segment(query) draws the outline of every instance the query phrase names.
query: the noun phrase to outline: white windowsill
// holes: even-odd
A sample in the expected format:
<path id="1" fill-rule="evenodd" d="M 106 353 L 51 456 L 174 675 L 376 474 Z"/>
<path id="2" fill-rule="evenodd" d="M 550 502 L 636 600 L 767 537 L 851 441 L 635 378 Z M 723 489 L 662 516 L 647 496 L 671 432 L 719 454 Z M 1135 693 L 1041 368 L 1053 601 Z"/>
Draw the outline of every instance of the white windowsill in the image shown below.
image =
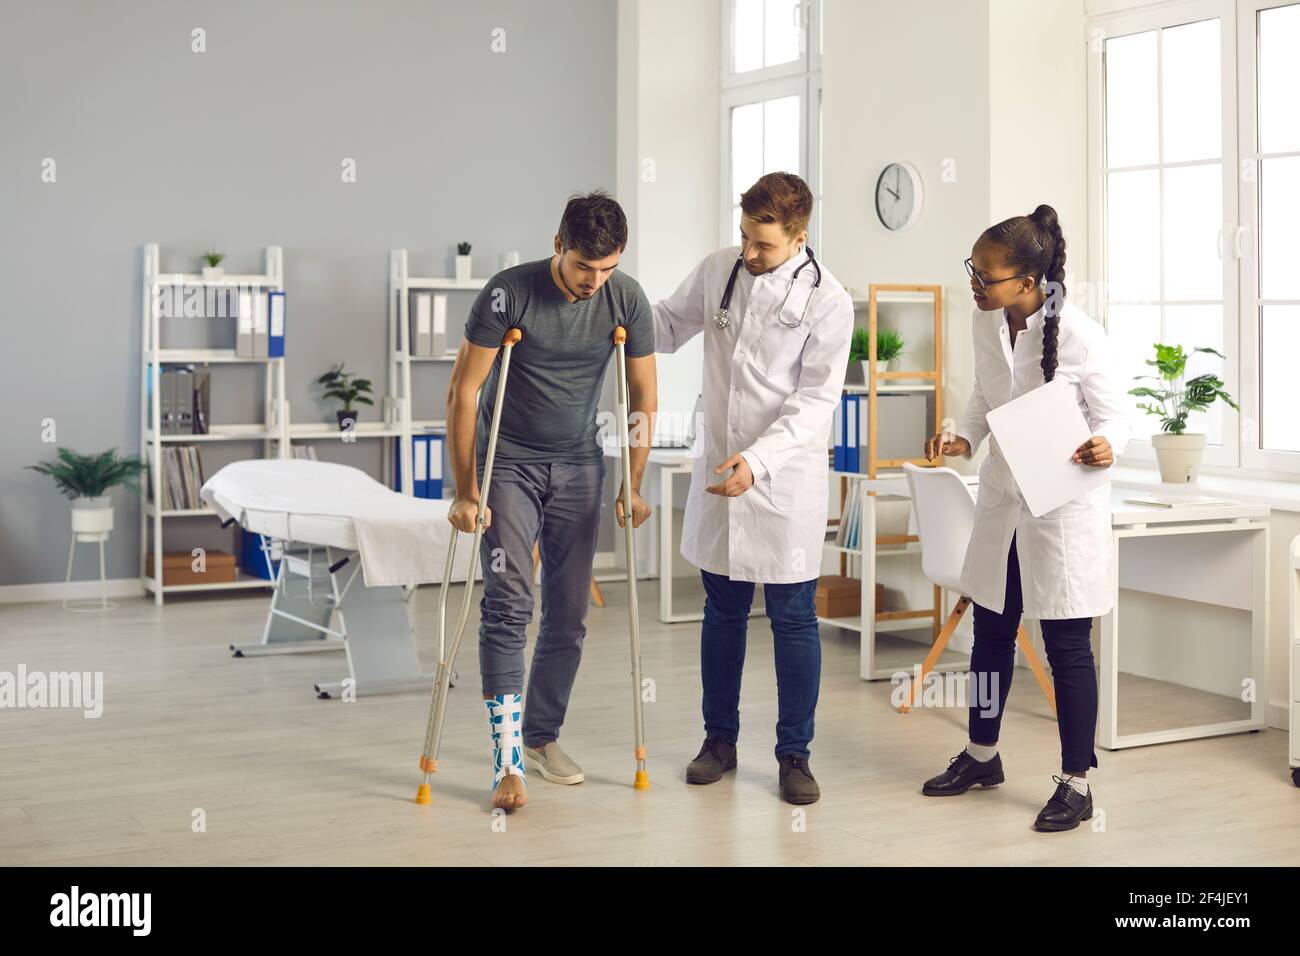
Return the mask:
<path id="1" fill-rule="evenodd" d="M 1197 492 L 1229 496 L 1250 504 L 1264 504 L 1276 510 L 1300 513 L 1300 480 L 1268 479 L 1201 473 L 1195 484 L 1161 482 L 1156 463 L 1117 464 L 1112 469 L 1112 484 L 1117 487 L 1170 492 Z"/>

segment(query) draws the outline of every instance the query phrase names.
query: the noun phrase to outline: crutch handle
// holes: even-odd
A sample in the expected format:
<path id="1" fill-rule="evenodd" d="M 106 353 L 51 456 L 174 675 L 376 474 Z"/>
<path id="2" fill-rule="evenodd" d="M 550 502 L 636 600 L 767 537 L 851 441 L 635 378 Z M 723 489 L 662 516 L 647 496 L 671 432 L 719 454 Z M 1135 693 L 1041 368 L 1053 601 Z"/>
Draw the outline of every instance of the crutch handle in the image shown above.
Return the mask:
<path id="1" fill-rule="evenodd" d="M 613 338 L 615 344 L 620 345 L 625 344 L 627 336 L 627 332 L 625 327 L 621 325 L 615 327 Z"/>
<path id="2" fill-rule="evenodd" d="M 522 337 L 522 331 L 516 327 L 512 327 L 504 334 L 502 342 L 503 346 L 508 346 L 512 347 L 518 343 Z"/>

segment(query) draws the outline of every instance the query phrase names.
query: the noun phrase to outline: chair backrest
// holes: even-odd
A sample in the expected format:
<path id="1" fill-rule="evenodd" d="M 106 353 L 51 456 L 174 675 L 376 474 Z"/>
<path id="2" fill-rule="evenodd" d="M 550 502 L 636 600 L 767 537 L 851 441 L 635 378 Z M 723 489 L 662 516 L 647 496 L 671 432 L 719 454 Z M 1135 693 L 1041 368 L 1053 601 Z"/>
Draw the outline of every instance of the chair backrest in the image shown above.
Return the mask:
<path id="1" fill-rule="evenodd" d="M 906 461 L 903 466 L 909 486 L 921 545 L 923 571 L 928 579 L 941 587 L 961 593 L 960 576 L 974 521 L 975 503 L 967 486 L 958 472 L 950 468 L 920 467 Z"/>

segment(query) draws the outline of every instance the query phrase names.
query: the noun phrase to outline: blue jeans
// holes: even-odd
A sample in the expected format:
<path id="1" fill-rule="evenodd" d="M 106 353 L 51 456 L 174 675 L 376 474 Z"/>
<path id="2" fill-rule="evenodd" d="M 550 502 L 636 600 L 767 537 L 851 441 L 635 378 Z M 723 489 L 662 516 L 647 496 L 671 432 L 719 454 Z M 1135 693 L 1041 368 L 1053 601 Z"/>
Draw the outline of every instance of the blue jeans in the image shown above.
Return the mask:
<path id="1" fill-rule="evenodd" d="M 820 637 L 814 602 L 816 578 L 806 582 L 791 584 L 764 584 L 766 612 L 773 631 L 778 700 L 776 757 L 789 753 L 808 758 L 820 683 L 821 656 Z M 706 596 L 701 637 L 702 706 L 706 736 L 721 739 L 734 745 L 738 739 L 741 679 L 746 649 L 747 624 L 756 585 L 701 570 Z"/>

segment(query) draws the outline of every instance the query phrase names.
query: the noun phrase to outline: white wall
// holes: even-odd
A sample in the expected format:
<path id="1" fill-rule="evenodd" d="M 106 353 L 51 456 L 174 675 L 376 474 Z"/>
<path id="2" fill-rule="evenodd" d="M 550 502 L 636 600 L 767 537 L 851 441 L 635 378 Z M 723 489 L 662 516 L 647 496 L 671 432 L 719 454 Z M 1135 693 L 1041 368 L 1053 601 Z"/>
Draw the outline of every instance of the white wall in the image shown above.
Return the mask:
<path id="1" fill-rule="evenodd" d="M 1041 202 L 1056 208 L 1067 240 L 1067 289 L 1087 275 L 1087 194 L 1086 51 L 1083 0 L 990 0 L 989 15 L 990 166 L 990 223 L 1030 212 Z"/>
<path id="2" fill-rule="evenodd" d="M 823 80 L 824 261 L 844 284 L 863 296 L 869 283 L 937 283 L 944 286 L 944 414 L 960 413 L 972 383 L 967 280 L 962 263 L 979 234 L 990 224 L 990 182 L 988 0 L 916 0 L 903 4 L 882 0 L 825 0 Z M 906 231 L 892 232 L 881 225 L 874 211 L 874 185 L 882 167 L 893 161 L 908 161 L 920 170 L 925 197 L 921 219 Z M 909 364 L 927 368 L 923 322 L 902 330 L 909 343 Z"/>
<path id="3" fill-rule="evenodd" d="M 719 127 L 720 0 L 619 0 L 618 190 L 630 219 L 629 250 L 623 259 L 652 302 L 669 296 L 702 258 L 716 248 L 721 149 Z M 698 339 L 676 354 L 658 356 L 660 413 L 689 414 L 700 391 L 702 372 L 702 342 Z"/>

